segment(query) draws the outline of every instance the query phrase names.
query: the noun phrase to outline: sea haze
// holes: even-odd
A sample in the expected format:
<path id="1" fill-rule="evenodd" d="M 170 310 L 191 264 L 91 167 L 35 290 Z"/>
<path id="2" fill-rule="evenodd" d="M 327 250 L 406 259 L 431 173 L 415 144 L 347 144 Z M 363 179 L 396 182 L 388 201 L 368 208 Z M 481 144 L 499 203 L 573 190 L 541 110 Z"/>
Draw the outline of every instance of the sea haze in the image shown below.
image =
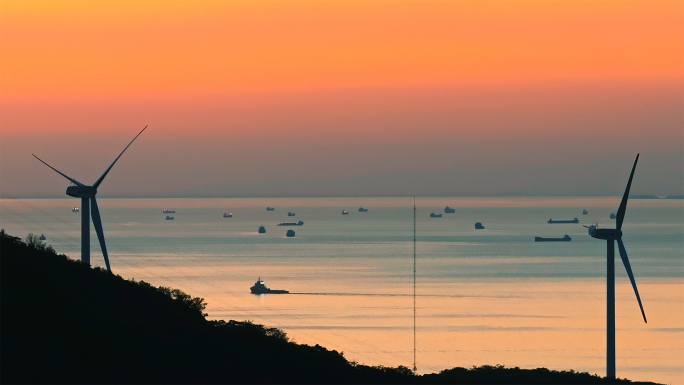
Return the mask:
<path id="1" fill-rule="evenodd" d="M 279 198 L 199 199 L 99 199 L 113 272 L 124 277 L 177 288 L 206 299 L 210 318 L 248 320 L 284 329 L 295 342 L 321 345 L 344 352 L 346 358 L 370 365 L 412 365 L 413 333 L 413 198 Z M 433 372 L 456 366 L 499 364 L 528 368 L 543 367 L 605 373 L 605 242 L 590 238 L 582 224 L 614 227 L 608 214 L 616 212 L 620 197 L 505 197 L 480 198 L 417 198 L 417 352 L 419 373 Z M 684 377 L 684 200 L 630 200 L 622 232 L 649 323 L 645 325 L 620 258 L 616 256 L 617 376 L 668 383 L 682 383 Z M 80 199 L 1 199 L 0 224 L 11 235 L 43 234 L 57 251 L 78 259 L 80 247 L 80 214 L 70 212 Z M 250 295 L 249 288 L 260 276 L 270 288 L 290 290 L 290 295 Z M 94 231 L 90 232 L 93 265 L 104 265 Z M 567 234 L 573 238 L 571 242 L 534 243 L 534 236 L 560 237 Z M 305 224 L 294 228 L 295 238 L 284 237 L 287 228 L 275 224 L 303 220 Z M 570 219 L 578 217 L 581 224 L 546 224 L 547 219 Z M 457 212 L 430 219 L 430 212 L 442 212 L 447 204 Z M 175 209 L 174 221 L 165 220 L 164 207 Z M 483 222 L 485 230 L 474 230 L 474 222 Z M 259 225 L 265 225 L 267 234 L 257 234 Z M 359 205 L 370 209 L 366 213 L 357 212 Z M 232 212 L 233 218 L 222 218 L 223 212 Z"/>

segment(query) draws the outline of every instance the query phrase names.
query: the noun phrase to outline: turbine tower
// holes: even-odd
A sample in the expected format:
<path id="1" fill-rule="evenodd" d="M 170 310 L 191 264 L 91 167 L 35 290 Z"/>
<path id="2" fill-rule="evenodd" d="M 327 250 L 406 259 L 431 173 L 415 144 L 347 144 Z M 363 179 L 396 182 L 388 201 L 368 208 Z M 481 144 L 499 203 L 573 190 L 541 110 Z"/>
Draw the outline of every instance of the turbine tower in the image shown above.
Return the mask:
<path id="1" fill-rule="evenodd" d="M 147 127 L 146 125 L 124 149 L 92 186 L 88 186 L 64 174 L 33 154 L 32 155 L 41 162 L 67 179 L 73 184 L 66 189 L 66 194 L 73 197 L 81 198 L 81 262 L 90 265 L 90 228 L 91 210 L 92 212 L 92 221 L 96 231 L 103 255 L 107 270 L 111 273 L 99 209 L 95 198 L 98 188 L 110 170 L 126 150 L 133 142 Z"/>
<path id="2" fill-rule="evenodd" d="M 635 169 L 640 154 L 637 154 L 626 188 L 616 216 L 616 229 L 600 229 L 593 226 L 590 233 L 591 236 L 598 239 L 603 239 L 607 241 L 607 348 L 606 377 L 611 378 L 615 378 L 616 374 L 615 355 L 615 294 L 614 243 L 617 241 L 619 253 L 634 290 L 644 321 L 647 322 L 644 311 L 638 291 L 636 283 L 622 239 L 622 233 L 621 229 L 625 214 L 629 194 Z"/>

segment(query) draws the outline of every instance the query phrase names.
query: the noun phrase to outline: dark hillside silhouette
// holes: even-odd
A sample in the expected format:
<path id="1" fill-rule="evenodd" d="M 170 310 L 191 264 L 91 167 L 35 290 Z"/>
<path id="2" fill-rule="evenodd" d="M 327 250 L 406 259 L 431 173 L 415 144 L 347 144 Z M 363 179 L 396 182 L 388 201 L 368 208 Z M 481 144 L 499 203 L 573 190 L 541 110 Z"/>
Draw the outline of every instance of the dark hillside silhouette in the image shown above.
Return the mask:
<path id="1" fill-rule="evenodd" d="M 472 383 L 564 383 L 630 383 L 626 380 L 611 381 L 584 373 L 551 371 L 544 369 L 527 370 L 487 366 L 473 369 L 455 368 L 436 374 L 416 376 L 407 368 L 370 367 L 347 361 L 341 353 L 318 346 L 301 345 L 290 342 L 283 331 L 247 322 L 206 321 L 204 300 L 170 288 L 153 286 L 145 282 L 129 281 L 98 268 L 93 268 L 59 254 L 30 235 L 27 243 L 0 231 L 0 287 L 1 291 L 0 382 L 5 383 Z"/>

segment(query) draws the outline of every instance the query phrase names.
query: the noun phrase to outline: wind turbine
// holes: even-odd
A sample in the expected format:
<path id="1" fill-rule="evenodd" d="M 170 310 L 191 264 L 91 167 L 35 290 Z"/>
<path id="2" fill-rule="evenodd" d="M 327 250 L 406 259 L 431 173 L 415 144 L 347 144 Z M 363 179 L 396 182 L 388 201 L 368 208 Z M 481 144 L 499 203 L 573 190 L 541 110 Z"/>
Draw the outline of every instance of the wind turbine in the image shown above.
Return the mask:
<path id="1" fill-rule="evenodd" d="M 616 229 L 600 229 L 596 227 L 590 230 L 590 236 L 599 239 L 603 239 L 607 241 L 607 346 L 606 377 L 611 378 L 615 378 L 616 373 L 615 356 L 615 299 L 614 242 L 617 241 L 620 256 L 622 260 L 634 290 L 645 323 L 647 322 L 635 280 L 625 248 L 622 239 L 622 233 L 621 229 L 625 214 L 629 194 L 635 169 L 640 154 L 637 154 L 626 188 L 616 216 Z"/>
<path id="2" fill-rule="evenodd" d="M 98 188 L 110 170 L 126 150 L 133 142 L 147 127 L 146 125 L 124 149 L 92 186 L 88 186 L 64 174 L 33 154 L 32 155 L 41 162 L 67 179 L 73 184 L 66 189 L 66 194 L 73 197 L 81 197 L 81 262 L 90 265 L 90 209 L 92 209 L 92 220 L 96 231 L 103 255 L 107 270 L 111 273 L 99 209 L 97 203 L 95 196 Z"/>

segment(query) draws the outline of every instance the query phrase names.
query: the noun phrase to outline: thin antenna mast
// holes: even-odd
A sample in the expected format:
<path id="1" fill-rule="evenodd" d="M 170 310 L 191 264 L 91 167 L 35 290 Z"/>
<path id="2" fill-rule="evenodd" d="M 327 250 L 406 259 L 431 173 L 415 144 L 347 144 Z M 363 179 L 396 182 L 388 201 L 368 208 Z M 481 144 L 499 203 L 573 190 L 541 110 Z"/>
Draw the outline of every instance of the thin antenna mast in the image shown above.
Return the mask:
<path id="1" fill-rule="evenodd" d="M 416 208 L 415 197 L 414 195 L 413 220 L 413 341 L 414 345 L 413 352 L 413 371 L 416 372 L 417 371 L 416 358 Z"/>

